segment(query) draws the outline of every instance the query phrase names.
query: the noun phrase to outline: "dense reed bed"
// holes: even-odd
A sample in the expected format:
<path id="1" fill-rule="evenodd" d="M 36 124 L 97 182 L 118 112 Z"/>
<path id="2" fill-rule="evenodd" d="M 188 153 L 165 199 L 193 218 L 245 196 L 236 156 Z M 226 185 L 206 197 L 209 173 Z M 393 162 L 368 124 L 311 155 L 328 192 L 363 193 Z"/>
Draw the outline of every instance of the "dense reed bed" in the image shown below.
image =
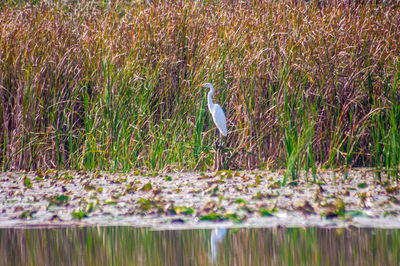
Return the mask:
<path id="1" fill-rule="evenodd" d="M 206 91 L 196 86 L 204 82 L 212 82 L 216 88 L 215 102 L 220 103 L 227 115 L 229 135 L 225 140 L 225 168 L 284 167 L 294 176 L 297 169 L 367 166 L 397 174 L 400 164 L 400 6 L 386 1 L 363 1 L 357 4 L 346 1 L 114 1 L 43 1 L 17 4 L 3 1 L 0 5 L 0 119 L 0 162 L 2 170 L 49 168 L 124 171 L 140 168 L 157 170 L 180 169 L 209 169 L 213 163 L 216 131 L 206 108 Z"/>

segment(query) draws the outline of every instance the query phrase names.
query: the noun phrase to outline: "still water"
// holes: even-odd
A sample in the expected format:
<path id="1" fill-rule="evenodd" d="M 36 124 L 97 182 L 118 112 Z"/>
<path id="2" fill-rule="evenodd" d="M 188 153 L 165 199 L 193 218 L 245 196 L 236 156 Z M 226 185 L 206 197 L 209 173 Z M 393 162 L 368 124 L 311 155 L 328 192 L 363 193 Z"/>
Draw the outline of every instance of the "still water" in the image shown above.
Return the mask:
<path id="1" fill-rule="evenodd" d="M 206 229 L 196 230 L 176 230 L 156 231 L 146 228 L 114 227 L 83 227 L 81 228 L 15 229 L 0 229 L 0 265 L 400 265 L 400 245 L 399 230 L 379 229 L 336 229 L 306 228 L 250 229 L 246 228 L 236 229 L 219 228 L 211 230 Z"/>

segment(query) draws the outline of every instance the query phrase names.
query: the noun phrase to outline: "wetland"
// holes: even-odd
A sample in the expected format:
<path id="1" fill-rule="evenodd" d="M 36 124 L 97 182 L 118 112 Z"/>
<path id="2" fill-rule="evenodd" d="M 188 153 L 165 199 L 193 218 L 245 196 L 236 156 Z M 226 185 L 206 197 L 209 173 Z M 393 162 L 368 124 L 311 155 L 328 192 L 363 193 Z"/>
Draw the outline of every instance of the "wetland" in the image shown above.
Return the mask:
<path id="1" fill-rule="evenodd" d="M 316 227 L 370 227 L 391 228 L 400 226 L 398 186 L 394 179 L 384 178 L 379 182 L 373 169 L 363 168 L 343 171 L 319 171 L 314 178 L 305 172 L 299 172 L 300 179 L 290 181 L 283 187 L 284 171 L 234 171 L 163 173 L 144 174 L 139 172 L 113 174 L 102 172 L 59 172 L 55 170 L 21 173 L 11 172 L 0 174 L 0 227 L 95 225 L 105 226 L 124 225 L 141 227 L 170 228 L 201 228 L 217 222 L 226 226 L 274 227 L 278 226 Z"/>

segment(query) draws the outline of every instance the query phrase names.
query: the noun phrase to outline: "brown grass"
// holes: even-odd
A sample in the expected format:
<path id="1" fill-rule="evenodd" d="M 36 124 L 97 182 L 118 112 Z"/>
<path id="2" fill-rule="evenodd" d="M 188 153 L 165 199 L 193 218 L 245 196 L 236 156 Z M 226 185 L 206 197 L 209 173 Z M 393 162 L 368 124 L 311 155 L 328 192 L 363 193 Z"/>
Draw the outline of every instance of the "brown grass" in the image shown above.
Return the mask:
<path id="1" fill-rule="evenodd" d="M 206 81 L 212 82 L 217 89 L 215 100 L 225 108 L 230 133 L 226 141 L 226 166 L 232 168 L 249 168 L 270 165 L 289 167 L 289 161 L 298 166 L 322 165 L 332 167 L 339 165 L 396 167 L 400 160 L 395 155 L 387 156 L 400 147 L 400 140 L 390 135 L 400 131 L 399 83 L 400 73 L 400 6 L 395 3 L 328 1 L 218 1 L 137 2 L 119 1 L 103 5 L 98 2 L 54 2 L 12 5 L 4 2 L 0 5 L 0 97 L 2 105 L 1 117 L 0 163 L 4 169 L 32 169 L 49 167 L 127 170 L 139 167 L 160 169 L 167 167 L 188 169 L 210 167 L 213 157 L 210 153 L 213 137 L 207 129 L 214 129 L 210 118 L 205 119 L 198 109 L 204 108 L 204 92 L 194 86 Z"/>

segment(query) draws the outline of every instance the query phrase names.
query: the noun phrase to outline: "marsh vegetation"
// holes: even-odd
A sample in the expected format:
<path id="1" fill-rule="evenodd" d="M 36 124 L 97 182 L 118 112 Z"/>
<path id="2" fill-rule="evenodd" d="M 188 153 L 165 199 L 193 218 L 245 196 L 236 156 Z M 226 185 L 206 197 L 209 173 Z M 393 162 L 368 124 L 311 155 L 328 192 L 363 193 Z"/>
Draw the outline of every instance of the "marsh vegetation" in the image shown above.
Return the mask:
<path id="1" fill-rule="evenodd" d="M 194 86 L 209 81 L 216 86 L 216 99 L 227 113 L 229 134 L 225 141 L 225 169 L 286 167 L 288 176 L 294 177 L 299 168 L 315 173 L 317 168 L 368 166 L 387 171 L 397 178 L 400 160 L 400 8 L 396 1 L 353 1 L 172 1 L 2 1 L 0 5 L 0 122 L 0 163 L 2 171 L 22 169 L 29 170 L 50 168 L 119 171 L 138 169 L 160 170 L 177 169 L 209 169 L 212 165 L 216 131 L 206 110 L 205 92 Z"/>
<path id="2" fill-rule="evenodd" d="M 275 172 L 265 171 L 223 171 L 215 173 L 208 173 L 142 174 L 113 174 L 97 172 L 93 173 L 80 172 L 76 173 L 51 171 L 31 173 L 7 173 L 0 175 L 0 191 L 6 191 L 0 194 L 0 227 L 53 226 L 98 225 L 96 226 L 124 225 L 157 228 L 194 228 L 213 225 L 216 221 L 221 226 L 229 226 L 274 227 L 278 226 L 363 227 L 398 228 L 400 224 L 398 217 L 400 213 L 399 187 L 394 182 L 378 183 L 372 169 L 359 169 L 345 173 L 330 171 L 317 171 L 317 182 L 303 170 L 297 180 L 283 186 L 284 170 Z"/>

